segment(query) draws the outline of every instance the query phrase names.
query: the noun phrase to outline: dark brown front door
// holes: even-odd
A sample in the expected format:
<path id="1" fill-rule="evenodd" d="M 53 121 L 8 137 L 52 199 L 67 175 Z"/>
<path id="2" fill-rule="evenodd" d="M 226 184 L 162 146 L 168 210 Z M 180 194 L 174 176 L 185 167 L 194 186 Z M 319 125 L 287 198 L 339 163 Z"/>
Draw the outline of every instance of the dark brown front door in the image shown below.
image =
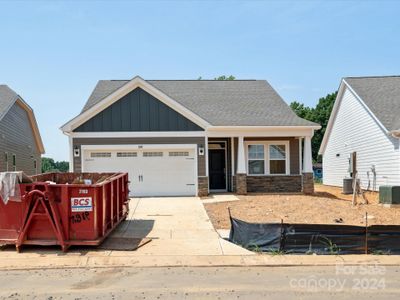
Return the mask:
<path id="1" fill-rule="evenodd" d="M 213 149 L 209 151 L 209 185 L 210 190 L 226 190 L 226 176 L 225 172 L 226 168 L 225 153 L 225 149 Z"/>

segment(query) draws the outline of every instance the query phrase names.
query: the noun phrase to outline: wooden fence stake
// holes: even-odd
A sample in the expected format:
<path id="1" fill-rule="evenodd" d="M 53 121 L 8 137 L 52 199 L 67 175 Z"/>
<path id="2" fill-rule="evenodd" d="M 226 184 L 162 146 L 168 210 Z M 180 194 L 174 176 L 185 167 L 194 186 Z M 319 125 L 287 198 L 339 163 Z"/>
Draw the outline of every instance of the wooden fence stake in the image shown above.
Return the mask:
<path id="1" fill-rule="evenodd" d="M 366 224 L 365 231 L 365 254 L 368 254 L 368 214 L 366 211 L 365 216 L 366 221 L 365 224 Z"/>

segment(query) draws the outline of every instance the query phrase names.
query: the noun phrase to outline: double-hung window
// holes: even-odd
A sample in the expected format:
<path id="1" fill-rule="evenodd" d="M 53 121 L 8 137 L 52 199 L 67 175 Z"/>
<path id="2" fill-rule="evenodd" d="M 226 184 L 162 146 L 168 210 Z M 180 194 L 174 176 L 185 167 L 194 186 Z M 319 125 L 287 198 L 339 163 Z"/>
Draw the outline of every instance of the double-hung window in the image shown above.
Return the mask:
<path id="1" fill-rule="evenodd" d="M 289 174 L 288 165 L 288 142 L 267 142 L 261 142 L 257 145 L 256 143 L 247 145 L 247 171 L 248 175 L 282 175 Z"/>
<path id="2" fill-rule="evenodd" d="M 270 174 L 286 174 L 286 145 L 281 144 L 283 145 L 269 145 L 269 170 Z"/>
<path id="3" fill-rule="evenodd" d="M 249 175 L 260 175 L 265 174 L 265 155 L 264 146 L 263 144 L 255 145 L 248 145 L 248 171 Z"/>

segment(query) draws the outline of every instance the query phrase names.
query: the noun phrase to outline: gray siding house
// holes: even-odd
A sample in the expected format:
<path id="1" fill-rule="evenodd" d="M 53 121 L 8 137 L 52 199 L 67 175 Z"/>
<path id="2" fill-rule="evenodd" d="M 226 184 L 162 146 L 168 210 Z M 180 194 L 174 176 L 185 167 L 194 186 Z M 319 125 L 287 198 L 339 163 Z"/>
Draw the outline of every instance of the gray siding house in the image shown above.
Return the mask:
<path id="1" fill-rule="evenodd" d="M 0 172 L 9 171 L 23 171 L 30 176 L 41 172 L 41 154 L 44 154 L 44 149 L 35 117 L 32 108 L 15 92 L 6 85 L 0 85 Z"/>
<path id="2" fill-rule="evenodd" d="M 313 191 L 313 174 L 311 154 L 311 138 L 320 125 L 298 118 L 266 80 L 241 80 L 227 81 L 205 80 L 146 80 L 136 77 L 131 80 L 100 80 L 79 115 L 60 128 L 69 138 L 71 171 L 82 172 L 124 171 L 129 172 L 131 194 L 137 196 L 193 195 L 204 196 L 211 192 L 236 192 L 243 195 L 249 192 L 303 192 L 308 193 Z"/>

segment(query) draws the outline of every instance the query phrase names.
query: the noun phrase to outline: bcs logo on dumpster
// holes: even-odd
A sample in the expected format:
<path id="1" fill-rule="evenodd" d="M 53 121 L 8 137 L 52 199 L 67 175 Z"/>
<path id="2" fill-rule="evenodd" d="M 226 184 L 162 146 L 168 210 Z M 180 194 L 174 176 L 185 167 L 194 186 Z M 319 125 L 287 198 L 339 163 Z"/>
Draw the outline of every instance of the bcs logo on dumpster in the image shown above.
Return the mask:
<path id="1" fill-rule="evenodd" d="M 71 211 L 74 212 L 92 211 L 93 210 L 92 199 L 91 197 L 75 197 L 71 198 Z"/>

